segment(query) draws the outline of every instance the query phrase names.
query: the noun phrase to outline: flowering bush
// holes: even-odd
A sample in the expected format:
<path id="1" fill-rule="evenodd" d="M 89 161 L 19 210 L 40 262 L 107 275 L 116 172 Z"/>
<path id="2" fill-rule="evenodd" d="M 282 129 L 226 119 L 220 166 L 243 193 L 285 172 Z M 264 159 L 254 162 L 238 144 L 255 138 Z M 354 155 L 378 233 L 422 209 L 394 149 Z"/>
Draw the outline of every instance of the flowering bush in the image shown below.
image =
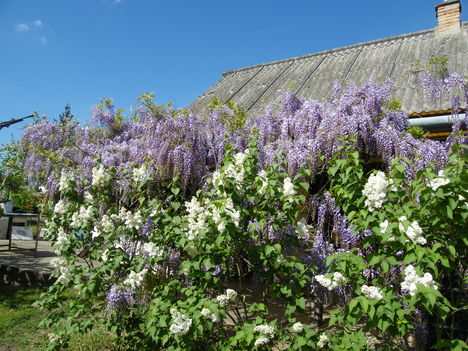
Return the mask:
<path id="1" fill-rule="evenodd" d="M 366 182 L 362 166 L 355 153 L 349 153 L 349 158 L 334 160 L 329 172 L 334 176 L 330 190 L 346 215 L 354 229 L 363 233 L 359 247 L 327 257 L 330 269 L 341 272 L 348 280 L 347 288 L 351 298 L 348 304 L 339 307 L 333 311 L 330 323 L 342 326 L 345 331 L 336 333 L 342 336 L 346 335 L 346 330 L 357 325 L 362 326 L 350 336 L 357 342 L 367 334 L 378 340 L 379 347 L 386 350 L 408 348 L 408 335 L 414 330 L 413 339 L 420 348 L 436 344 L 439 348 L 462 349 L 467 346 L 463 341 L 454 339 L 454 332 L 462 327 L 459 319 L 466 300 L 463 290 L 466 268 L 467 245 L 465 224 L 468 216 L 467 189 L 463 179 L 467 177 L 465 152 L 451 154 L 448 166 L 437 174 L 430 168 L 418 173 L 412 182 L 406 181 L 404 161 L 395 159 L 389 176 L 379 172 L 371 174 Z M 378 206 L 368 206 L 369 198 L 378 198 Z M 451 329 L 440 329 L 444 325 L 451 325 Z M 452 341 L 441 341 L 442 336 Z M 377 177 L 379 186 L 374 186 Z"/>
<path id="2" fill-rule="evenodd" d="M 107 99 L 94 110 L 94 126 L 84 127 L 71 123 L 57 124 L 44 122 L 26 130 L 23 139 L 30 179 L 45 184 L 51 202 L 47 233 L 60 257 L 55 262 L 57 280 L 39 304 L 51 311 L 44 324 L 54 328 L 49 349 L 66 347 L 71 335 L 87 331 L 100 323 L 116 334 L 119 348 L 142 350 L 264 350 L 273 349 L 390 350 L 429 346 L 465 348 L 462 321 L 467 241 L 463 231 L 467 216 L 466 166 L 458 124 L 447 143 L 415 138 L 405 131 L 406 115 L 386 109 L 392 88 L 391 82 L 380 85 L 370 82 L 361 89 L 351 85 L 341 93 L 337 85 L 331 102 L 326 104 L 298 99 L 289 92 L 284 93 L 279 111 L 266 110 L 263 114 L 249 115 L 229 104 L 212 103 L 207 113 L 197 115 L 154 104 L 151 94 L 144 94 L 130 120 Z"/>
<path id="3" fill-rule="evenodd" d="M 56 261 L 58 278 L 41 304 L 53 310 L 45 324 L 58 328 L 50 345 L 51 349 L 66 346 L 70 333 L 87 331 L 95 323 L 104 323 L 120 337 L 120 344 L 131 349 L 244 349 L 269 348 L 278 343 L 288 343 L 298 350 L 313 346 L 319 341 L 316 331 L 296 320 L 296 314 L 305 310 L 307 286 L 314 270 L 294 254 L 294 248 L 305 250 L 312 245 L 303 238 L 311 235 L 310 230 L 299 220 L 301 209 L 306 203 L 307 182 L 292 181 L 280 167 L 268 167 L 261 172 L 258 166 L 256 145 L 252 145 L 243 152 L 233 153 L 229 151 L 220 170 L 214 173 L 203 191 L 183 204 L 177 200 L 180 188 L 173 184 L 171 195 L 164 201 L 149 200 L 138 170 L 126 175 L 133 191 L 121 195 L 119 205 L 114 205 L 112 186 L 117 173 L 112 169 L 102 172 L 101 166 L 94 167 L 92 180 L 84 183 L 84 196 L 77 192 L 74 180 L 64 173 L 61 182 L 61 199 L 48 225 L 48 236 L 55 241 L 54 248 L 61 258 Z M 60 295 L 68 289 L 73 289 L 73 296 L 67 301 L 60 300 Z M 274 307 L 279 318 L 267 318 Z M 307 177 L 306 171 L 298 177 Z"/>
<path id="4" fill-rule="evenodd" d="M 354 245 L 340 240 L 333 246 L 320 242 L 331 232 L 318 230 L 321 218 L 307 214 L 315 200 L 307 198 L 309 170 L 303 170 L 293 180 L 284 172 L 285 164 L 259 169 L 257 144 L 252 144 L 243 152 L 228 151 L 221 168 L 208 179 L 204 188 L 189 201 L 180 201 L 180 188 L 174 180 L 170 195 L 162 202 L 148 197 L 143 168 L 136 168 L 125 176 L 132 191 L 119 194 L 119 204 L 115 204 L 112 186 L 119 174 L 114 170 L 95 166 L 92 179 L 84 184 L 84 195 L 80 194 L 73 178 L 64 172 L 61 181 L 61 198 L 48 225 L 48 233 L 60 258 L 56 260 L 57 280 L 40 303 L 52 311 L 44 324 L 57 330 L 51 337 L 50 350 L 65 347 L 71 334 L 88 331 L 93 325 L 103 324 L 116 333 L 120 347 L 129 349 L 206 350 L 212 349 L 241 350 L 284 348 L 303 350 L 322 348 L 341 350 L 374 348 L 384 350 L 405 348 L 414 327 L 420 334 L 431 318 L 441 319 L 453 318 L 461 300 L 453 299 L 444 282 L 455 282 L 461 286 L 466 263 L 466 238 L 462 235 L 468 209 L 462 197 L 468 195 L 460 180 L 466 178 L 466 168 L 460 154 L 454 154 L 448 166 L 437 176 L 429 168 L 411 182 L 406 181 L 403 164 L 395 162 L 389 175 L 378 173 L 382 186 L 372 187 L 376 176 L 366 179 L 356 153 L 350 152 L 347 159 L 335 158 L 329 170 L 332 181 L 330 192 L 324 195 L 324 201 L 335 205 L 334 221 L 347 220 L 341 231 L 354 230 Z M 320 333 L 307 307 L 311 300 L 332 302 L 334 295 L 344 297 L 344 304 L 337 304 L 330 317 L 331 330 Z M 365 204 L 372 192 L 379 192 L 379 206 L 370 208 Z M 432 185 L 437 177 L 444 177 L 444 183 L 434 192 Z M 70 288 L 73 292 L 67 302 L 59 297 Z M 455 345 L 462 345 L 463 341 L 449 341 Z"/>

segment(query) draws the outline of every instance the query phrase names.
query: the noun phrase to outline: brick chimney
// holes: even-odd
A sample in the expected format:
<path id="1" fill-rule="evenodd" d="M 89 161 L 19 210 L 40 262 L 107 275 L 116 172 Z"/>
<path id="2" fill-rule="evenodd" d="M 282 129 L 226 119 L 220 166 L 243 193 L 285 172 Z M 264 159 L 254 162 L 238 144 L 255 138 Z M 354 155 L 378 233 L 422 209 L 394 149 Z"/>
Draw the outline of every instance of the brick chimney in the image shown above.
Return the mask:
<path id="1" fill-rule="evenodd" d="M 436 5 L 435 9 L 438 22 L 437 30 L 439 34 L 451 33 L 451 32 L 459 30 L 461 26 L 460 18 L 461 10 L 461 5 L 460 0 L 446 0 L 442 3 Z"/>

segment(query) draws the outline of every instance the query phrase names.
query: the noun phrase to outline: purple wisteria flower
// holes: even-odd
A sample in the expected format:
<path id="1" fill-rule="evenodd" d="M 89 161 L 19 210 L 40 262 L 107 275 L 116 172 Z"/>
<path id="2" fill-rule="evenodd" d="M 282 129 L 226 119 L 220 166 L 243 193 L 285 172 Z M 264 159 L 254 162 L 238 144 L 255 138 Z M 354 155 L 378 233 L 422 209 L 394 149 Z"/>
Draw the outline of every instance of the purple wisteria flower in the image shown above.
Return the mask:
<path id="1" fill-rule="evenodd" d="M 106 297 L 107 307 L 110 310 L 121 310 L 134 305 L 136 301 L 134 295 L 134 289 L 129 288 L 116 285 L 112 285 Z"/>

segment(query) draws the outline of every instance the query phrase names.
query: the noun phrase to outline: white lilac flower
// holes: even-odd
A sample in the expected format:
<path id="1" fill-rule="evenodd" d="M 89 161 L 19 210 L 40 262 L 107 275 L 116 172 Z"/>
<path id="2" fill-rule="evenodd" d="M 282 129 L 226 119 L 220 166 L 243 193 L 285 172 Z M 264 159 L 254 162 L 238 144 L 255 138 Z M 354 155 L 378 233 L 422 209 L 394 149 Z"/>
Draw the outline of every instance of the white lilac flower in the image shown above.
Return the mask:
<path id="1" fill-rule="evenodd" d="M 363 195 L 366 197 L 365 204 L 371 212 L 372 211 L 381 207 L 386 197 L 387 192 L 387 188 L 390 184 L 385 175 L 382 171 L 378 171 L 377 173 L 371 174 L 368 180 L 363 189 Z"/>
<path id="2" fill-rule="evenodd" d="M 144 183 L 149 177 L 149 173 L 145 164 L 142 164 L 140 167 L 136 168 L 133 169 L 133 180 L 137 183 Z"/>
<path id="3" fill-rule="evenodd" d="M 114 224 L 111 218 L 107 215 L 103 215 L 101 221 L 101 225 L 103 232 L 107 233 L 108 234 L 112 233 L 114 230 Z"/>
<path id="4" fill-rule="evenodd" d="M 94 227 L 92 233 L 92 239 L 96 239 L 98 237 L 102 234 L 98 227 Z"/>
<path id="5" fill-rule="evenodd" d="M 233 164 L 229 164 L 227 168 L 224 171 L 224 175 L 227 177 L 234 179 L 236 181 L 235 185 L 237 187 L 235 188 L 240 190 L 245 177 L 245 171 L 242 166 L 240 168 Z"/>
<path id="6" fill-rule="evenodd" d="M 42 194 L 47 194 L 48 192 L 46 187 L 45 186 L 41 186 L 40 185 L 39 190 Z"/>
<path id="7" fill-rule="evenodd" d="M 94 215 L 94 208 L 91 206 L 86 207 L 82 205 L 79 210 L 79 211 L 74 213 L 72 216 L 72 221 L 70 224 L 71 227 L 77 229 L 88 222 L 89 221 L 93 219 Z"/>
<path id="8" fill-rule="evenodd" d="M 258 190 L 260 194 L 263 194 L 267 188 L 268 186 L 268 180 L 267 173 L 265 170 L 261 170 L 257 175 L 257 176 L 261 181 L 261 185 L 259 189 Z"/>
<path id="9" fill-rule="evenodd" d="M 324 333 L 319 336 L 319 341 L 317 342 L 317 346 L 320 348 L 322 348 L 329 343 L 329 336 L 328 338 L 327 334 Z"/>
<path id="10" fill-rule="evenodd" d="M 201 311 L 201 315 L 205 318 L 209 319 L 214 323 L 218 322 L 220 320 L 218 315 L 212 312 L 207 308 L 203 308 Z"/>
<path id="11" fill-rule="evenodd" d="M 266 336 L 270 338 L 274 335 L 274 330 L 276 329 L 272 326 L 268 325 L 258 325 L 254 327 L 254 331 Z"/>
<path id="12" fill-rule="evenodd" d="M 307 225 L 307 224 L 305 219 L 303 218 L 299 221 L 298 222 L 296 228 L 295 226 L 296 232 L 296 233 L 299 239 L 307 240 L 310 236 L 309 233 L 312 227 L 313 226 Z"/>
<path id="13" fill-rule="evenodd" d="M 224 305 L 236 299 L 237 297 L 237 293 L 235 290 L 231 289 L 227 289 L 225 293 L 217 296 L 216 299 L 217 300 L 219 304 Z"/>
<path id="14" fill-rule="evenodd" d="M 138 288 L 141 284 L 148 270 L 146 269 L 144 269 L 138 273 L 133 271 L 130 272 L 128 277 L 127 278 L 124 282 L 124 285 L 130 286 L 133 288 Z"/>
<path id="15" fill-rule="evenodd" d="M 107 262 L 109 258 L 109 249 L 105 249 L 102 254 L 101 256 L 101 260 L 104 262 Z"/>
<path id="16" fill-rule="evenodd" d="M 65 258 L 61 257 L 54 257 L 50 262 L 50 263 L 53 267 L 58 268 L 67 265 L 67 262 Z"/>
<path id="17" fill-rule="evenodd" d="M 314 278 L 319 284 L 328 289 L 331 290 L 333 289 L 333 284 L 332 280 L 324 275 L 316 275 Z"/>
<path id="18" fill-rule="evenodd" d="M 389 221 L 387 220 L 383 221 L 385 222 L 380 223 L 379 228 L 380 226 L 380 232 L 381 234 L 385 234 L 387 230 L 389 223 Z"/>
<path id="19" fill-rule="evenodd" d="M 283 185 L 283 195 L 289 198 L 288 201 L 291 202 L 293 201 L 293 196 L 296 195 L 296 192 L 290 178 L 288 177 L 287 176 L 284 180 Z"/>
<path id="20" fill-rule="evenodd" d="M 169 329 L 173 334 L 177 334 L 184 335 L 188 332 L 190 328 L 192 323 L 192 319 L 181 313 L 174 308 L 171 308 L 170 312 L 173 320 L 173 325 L 172 323 Z"/>
<path id="21" fill-rule="evenodd" d="M 98 187 L 104 186 L 106 184 L 107 180 L 107 176 L 103 165 L 102 164 L 97 168 L 98 167 L 93 167 L 92 172 L 92 185 Z"/>
<path id="22" fill-rule="evenodd" d="M 66 246 L 70 243 L 70 239 L 69 237 L 63 229 L 64 228 L 59 228 L 57 237 L 56 238 L 54 245 L 54 249 L 57 254 L 60 254 Z"/>
<path id="23" fill-rule="evenodd" d="M 334 272 L 333 275 L 333 281 L 339 286 L 347 283 L 347 279 L 339 272 Z"/>
<path id="24" fill-rule="evenodd" d="M 331 276 L 319 275 L 317 275 L 314 277 L 317 282 L 321 285 L 329 290 L 332 290 L 337 287 L 343 285 L 347 283 L 347 279 L 339 272 L 334 272 Z"/>
<path id="25" fill-rule="evenodd" d="M 435 191 L 441 186 L 443 186 L 450 183 L 450 181 L 446 176 L 445 178 L 444 174 L 442 170 L 438 172 L 438 176 L 433 179 L 433 180 L 429 182 L 429 187 L 434 191 Z"/>
<path id="26" fill-rule="evenodd" d="M 225 294 L 221 294 L 216 297 L 217 302 L 221 305 L 226 305 L 229 301 L 226 295 Z"/>
<path id="27" fill-rule="evenodd" d="M 59 181 L 59 190 L 60 192 L 64 192 L 69 190 L 71 189 L 71 185 L 70 183 L 72 179 L 71 175 L 69 173 L 63 172 L 61 173 L 61 177 Z"/>
<path id="28" fill-rule="evenodd" d="M 94 199 L 92 195 L 87 190 L 84 194 L 84 196 L 85 202 L 89 203 L 93 203 L 94 201 Z"/>
<path id="29" fill-rule="evenodd" d="M 212 175 L 212 182 L 215 187 L 219 187 L 224 185 L 221 175 L 219 171 L 214 171 Z"/>
<path id="30" fill-rule="evenodd" d="M 236 210 L 235 210 L 232 199 L 231 198 L 227 198 L 225 205 L 224 211 L 231 217 L 236 227 L 240 226 L 239 225 L 240 217 L 240 212 Z"/>
<path id="31" fill-rule="evenodd" d="M 62 200 L 59 201 L 59 202 L 55 204 L 54 209 L 54 213 L 57 214 L 63 214 L 67 212 L 67 207 L 68 207 L 66 203 Z"/>
<path id="32" fill-rule="evenodd" d="M 414 296 L 417 290 L 417 283 L 430 288 L 437 290 L 438 288 L 434 283 L 432 275 L 429 273 L 423 273 L 423 277 L 419 277 L 415 269 L 411 264 L 405 268 L 404 272 L 405 278 L 401 285 L 402 290 L 409 293 L 412 296 Z"/>
<path id="33" fill-rule="evenodd" d="M 125 221 L 125 225 L 130 229 L 134 229 L 138 230 L 140 229 L 143 222 L 143 219 L 141 215 L 141 213 L 139 210 L 132 214 L 129 210 L 126 215 Z"/>
<path id="34" fill-rule="evenodd" d="M 231 289 L 227 289 L 225 293 L 229 301 L 232 301 L 236 299 L 237 297 L 237 292 L 235 290 Z"/>
<path id="35" fill-rule="evenodd" d="M 236 165 L 240 167 L 241 165 L 242 167 L 249 154 L 249 150 L 247 148 L 244 153 L 240 152 L 234 155 L 234 160 Z"/>
<path id="36" fill-rule="evenodd" d="M 381 300 L 383 297 L 381 290 L 378 287 L 372 286 L 363 285 L 361 288 L 361 293 L 368 299 Z"/>
<path id="37" fill-rule="evenodd" d="M 261 336 L 255 340 L 254 346 L 259 346 L 267 344 L 270 340 L 268 337 L 264 336 Z"/>
<path id="38" fill-rule="evenodd" d="M 50 264 L 53 266 L 60 272 L 60 276 L 57 278 L 56 282 L 59 283 L 63 283 L 67 282 L 72 279 L 72 275 L 69 270 L 67 260 L 61 257 L 56 257 L 51 260 Z"/>
<path id="39" fill-rule="evenodd" d="M 153 258 L 162 256 L 164 253 L 164 249 L 159 246 L 153 243 L 145 243 L 143 246 L 143 250 L 147 253 L 149 257 Z"/>
<path id="40" fill-rule="evenodd" d="M 207 210 L 203 206 L 202 207 L 196 198 L 197 197 L 193 197 L 190 202 L 186 202 L 185 205 L 189 214 L 186 216 L 188 224 L 188 229 L 187 236 L 189 240 L 194 240 L 199 238 L 199 233 L 202 229 L 206 228 Z"/>
<path id="41" fill-rule="evenodd" d="M 304 327 L 302 323 L 301 322 L 297 322 L 292 326 L 291 331 L 294 333 L 299 333 L 303 331 Z"/>
<path id="42" fill-rule="evenodd" d="M 427 243 L 426 239 L 422 236 L 422 229 L 416 221 L 411 222 L 405 231 L 405 226 L 404 222 L 407 221 L 407 220 L 406 216 L 403 216 L 399 218 L 399 229 L 400 231 L 405 233 L 408 238 L 412 241 L 419 244 L 423 245 Z"/>
<path id="43" fill-rule="evenodd" d="M 63 283 L 65 283 L 69 281 L 73 278 L 73 276 L 69 270 L 70 269 L 66 266 L 61 266 L 59 267 L 60 275 L 57 279 L 56 282 L 60 284 Z"/>

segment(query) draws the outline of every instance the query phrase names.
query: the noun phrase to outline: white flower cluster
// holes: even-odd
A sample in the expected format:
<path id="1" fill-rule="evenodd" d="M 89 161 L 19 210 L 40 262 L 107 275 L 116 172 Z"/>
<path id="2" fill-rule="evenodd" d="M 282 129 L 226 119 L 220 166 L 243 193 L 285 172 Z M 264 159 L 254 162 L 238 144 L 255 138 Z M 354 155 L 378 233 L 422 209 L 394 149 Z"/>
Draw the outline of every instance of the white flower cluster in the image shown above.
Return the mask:
<path id="1" fill-rule="evenodd" d="M 124 285 L 130 286 L 133 288 L 138 288 L 141 284 L 148 270 L 147 269 L 143 269 L 143 270 L 137 273 L 138 272 L 131 271 L 126 279 L 123 283 L 124 283 Z"/>
<path id="2" fill-rule="evenodd" d="M 227 289 L 225 293 L 226 294 L 222 294 L 216 297 L 216 299 L 220 305 L 225 305 L 233 301 L 237 298 L 237 293 L 235 290 L 231 289 Z"/>
<path id="3" fill-rule="evenodd" d="M 141 215 L 141 213 L 138 209 L 135 213 L 133 213 L 129 210 L 128 212 L 125 208 L 120 208 L 119 213 L 118 215 L 115 214 L 111 215 L 111 219 L 116 220 L 122 222 L 126 225 L 129 230 L 134 229 L 138 230 L 140 229 L 143 222 L 143 219 Z M 109 229 L 110 229 L 111 224 L 107 222 Z M 113 228 L 113 223 L 112 226 Z"/>
<path id="4" fill-rule="evenodd" d="M 366 197 L 365 204 L 371 212 L 372 211 L 381 207 L 386 197 L 387 191 L 388 186 L 392 184 L 386 178 L 385 174 L 381 171 L 379 171 L 371 175 L 365 185 L 363 191 L 363 195 Z"/>
<path id="5" fill-rule="evenodd" d="M 244 153 L 240 152 L 234 155 L 234 163 L 232 163 L 224 170 L 224 175 L 233 179 L 236 181 L 236 188 L 241 190 L 242 183 L 245 177 L 244 163 L 249 154 L 248 148 Z"/>
<path id="6" fill-rule="evenodd" d="M 101 259 L 103 262 L 107 262 L 109 258 L 109 250 L 107 247 L 103 252 L 101 256 Z"/>
<path id="7" fill-rule="evenodd" d="M 101 187 L 105 185 L 108 179 L 104 166 L 102 164 L 98 167 L 93 167 L 92 172 L 92 185 L 96 187 Z"/>
<path id="8" fill-rule="evenodd" d="M 208 216 L 207 211 L 203 206 L 201 206 L 196 197 L 192 197 L 191 201 L 185 203 L 186 208 L 188 212 L 187 218 L 188 222 L 188 231 L 187 236 L 189 240 L 196 240 L 199 236 L 199 231 L 204 228 L 206 228 L 206 220 Z"/>
<path id="9" fill-rule="evenodd" d="M 102 234 L 98 227 L 94 227 L 92 233 L 92 239 L 96 239 L 98 237 Z"/>
<path id="10" fill-rule="evenodd" d="M 203 308 L 201 311 L 201 315 L 205 318 L 209 319 L 214 323 L 218 322 L 220 320 L 218 315 L 212 312 L 207 308 Z"/>
<path id="11" fill-rule="evenodd" d="M 100 225 L 101 225 L 103 231 L 108 234 L 112 233 L 114 230 L 115 229 L 114 224 L 110 216 L 106 215 L 103 215 L 101 221 Z"/>
<path id="12" fill-rule="evenodd" d="M 54 246 L 54 250 L 59 256 L 64 249 L 70 242 L 70 239 L 66 232 L 62 229 L 64 228 L 59 228 L 58 230 L 58 234 L 55 241 Z"/>
<path id="13" fill-rule="evenodd" d="M 291 331 L 294 333 L 299 333 L 303 331 L 304 327 L 302 323 L 301 322 L 297 322 L 292 326 Z"/>
<path id="14" fill-rule="evenodd" d="M 92 194 L 87 191 L 85 191 L 84 196 L 85 202 L 88 203 L 92 203 L 94 202 L 94 198 L 93 198 Z"/>
<path id="15" fill-rule="evenodd" d="M 186 203 L 185 205 L 188 211 L 187 219 L 188 223 L 188 229 L 187 236 L 189 240 L 194 240 L 200 238 L 200 231 L 207 228 L 207 220 L 210 216 L 217 226 L 217 228 L 220 232 L 224 231 L 226 224 L 221 215 L 224 213 L 230 217 L 235 226 L 239 226 L 240 218 L 240 211 L 235 209 L 231 198 L 225 198 L 224 205 L 221 209 L 210 203 L 206 208 L 202 206 L 194 196 L 191 201 Z"/>
<path id="16" fill-rule="evenodd" d="M 50 262 L 51 265 L 59 270 L 60 274 L 60 275 L 57 279 L 56 283 L 62 283 L 67 282 L 72 279 L 72 274 L 70 273 L 66 259 L 65 259 L 61 257 L 54 257 Z"/>
<path id="17" fill-rule="evenodd" d="M 174 308 L 171 308 L 170 312 L 173 320 L 173 324 L 171 324 L 170 328 L 169 328 L 172 333 L 175 334 L 185 335 L 189 330 L 191 326 L 192 322 L 192 319 L 181 313 Z"/>
<path id="18" fill-rule="evenodd" d="M 125 221 L 125 225 L 129 228 L 133 228 L 137 230 L 140 229 L 141 226 L 143 222 L 143 219 L 141 215 L 141 213 L 139 210 L 134 213 L 131 213 L 131 211 L 128 211 L 126 215 Z"/>
<path id="19" fill-rule="evenodd" d="M 383 221 L 385 222 L 380 223 L 379 228 L 380 226 L 380 232 L 381 234 L 385 234 L 387 230 L 389 223 L 389 221 L 387 220 Z"/>
<path id="20" fill-rule="evenodd" d="M 261 185 L 258 191 L 260 194 L 264 194 L 268 186 L 268 180 L 267 173 L 265 170 L 261 170 L 257 175 L 261 182 Z"/>
<path id="21" fill-rule="evenodd" d="M 434 283 L 432 275 L 430 273 L 426 273 L 421 277 L 419 277 L 415 269 L 411 264 L 405 268 L 404 272 L 405 278 L 401 285 L 402 290 L 408 292 L 412 296 L 414 296 L 417 290 L 417 283 L 430 288 L 437 290 L 438 288 Z"/>
<path id="22" fill-rule="evenodd" d="M 450 183 L 450 180 L 444 175 L 443 170 L 439 170 L 438 174 L 439 175 L 429 182 L 429 187 L 434 191 L 435 191 L 441 186 L 443 186 Z"/>
<path id="23" fill-rule="evenodd" d="M 94 210 L 93 206 L 88 206 L 88 207 L 81 205 L 79 211 L 74 213 L 73 212 L 72 219 L 70 226 L 73 228 L 78 229 L 85 223 L 92 220 L 94 216 Z"/>
<path id="24" fill-rule="evenodd" d="M 328 344 L 329 342 L 329 338 L 326 333 L 322 333 L 319 337 L 319 341 L 317 342 L 317 346 L 320 348 L 322 348 Z"/>
<path id="25" fill-rule="evenodd" d="M 153 243 L 144 243 L 143 247 L 143 251 L 151 258 L 158 257 L 162 256 L 164 253 L 164 249 L 157 245 Z"/>
<path id="26" fill-rule="evenodd" d="M 274 335 L 274 330 L 275 330 L 273 326 L 265 325 L 259 325 L 254 327 L 254 331 L 259 333 L 262 335 L 258 338 L 257 338 L 254 344 L 256 346 L 263 345 L 269 342 Z"/>
<path id="27" fill-rule="evenodd" d="M 240 212 L 236 210 L 235 210 L 232 199 L 231 198 L 227 198 L 224 204 L 224 212 L 229 216 L 230 216 L 236 226 L 239 226 L 240 214 Z"/>
<path id="28" fill-rule="evenodd" d="M 133 180 L 137 183 L 143 183 L 147 180 L 148 180 L 150 175 L 149 174 L 147 167 L 144 163 L 140 167 L 136 168 L 133 169 L 133 173 L 132 176 Z"/>
<path id="29" fill-rule="evenodd" d="M 64 200 L 61 200 L 55 204 L 54 209 L 54 213 L 57 214 L 64 214 L 66 213 L 68 209 L 68 205 L 67 204 Z"/>
<path id="30" fill-rule="evenodd" d="M 296 232 L 296 233 L 299 239 L 307 239 L 310 237 L 309 233 L 312 227 L 311 225 L 307 225 L 306 221 L 303 217 L 300 221 L 298 221 L 296 228 L 295 226 Z"/>
<path id="31" fill-rule="evenodd" d="M 216 187 L 224 186 L 223 177 L 228 177 L 235 180 L 235 185 L 237 190 L 242 190 L 242 184 L 244 180 L 245 176 L 244 163 L 249 155 L 249 150 L 247 149 L 244 153 L 240 152 L 233 156 L 234 162 L 228 165 L 222 173 L 215 171 L 212 176 L 212 184 Z M 218 194 L 222 193 L 218 190 Z"/>
<path id="32" fill-rule="evenodd" d="M 376 300 L 381 300 L 383 297 L 383 295 L 381 291 L 378 287 L 374 286 L 362 285 L 361 290 L 362 295 L 364 295 L 367 299 Z"/>
<path id="33" fill-rule="evenodd" d="M 293 201 L 293 196 L 296 195 L 296 190 L 295 192 L 294 186 L 290 178 L 288 177 L 286 177 L 283 182 L 283 195 L 286 197 L 288 197 L 288 201 L 291 202 Z"/>
<path id="34" fill-rule="evenodd" d="M 407 216 L 403 216 L 398 219 L 399 221 L 399 229 L 400 231 L 405 233 L 410 240 L 416 243 L 423 245 L 427 243 L 426 239 L 422 236 L 422 230 L 418 223 L 414 221 L 408 225 L 408 226 L 405 231 L 405 221 L 408 221 L 406 217 Z"/>
<path id="35" fill-rule="evenodd" d="M 339 272 L 335 272 L 329 277 L 328 277 L 324 275 L 317 275 L 315 276 L 315 280 L 321 285 L 331 291 L 333 289 L 339 286 L 343 285 L 347 283 L 347 279 Z"/>
<path id="36" fill-rule="evenodd" d="M 71 182 L 72 178 L 71 174 L 70 174 L 66 172 L 62 172 L 61 175 L 61 177 L 59 181 L 59 190 L 60 192 L 64 192 L 70 190 L 71 190 Z"/>

